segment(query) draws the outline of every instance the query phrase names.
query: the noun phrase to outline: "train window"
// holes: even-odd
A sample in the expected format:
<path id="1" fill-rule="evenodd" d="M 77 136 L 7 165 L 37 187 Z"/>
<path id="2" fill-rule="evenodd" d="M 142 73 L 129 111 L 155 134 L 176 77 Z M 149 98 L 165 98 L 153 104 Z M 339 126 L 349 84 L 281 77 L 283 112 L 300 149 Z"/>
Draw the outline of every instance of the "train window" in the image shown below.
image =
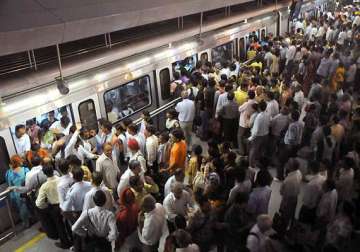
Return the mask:
<path id="1" fill-rule="evenodd" d="M 212 62 L 215 64 L 218 63 L 222 64 L 232 61 L 233 51 L 233 44 L 234 43 L 230 42 L 214 48 L 211 51 Z"/>
<path id="2" fill-rule="evenodd" d="M 89 100 L 84 101 L 79 104 L 78 108 L 81 124 L 89 129 L 93 129 L 97 130 L 98 128 L 98 126 L 96 112 L 94 101 L 91 99 L 87 99 Z"/>
<path id="3" fill-rule="evenodd" d="M 260 39 L 263 40 L 265 39 L 266 35 L 266 29 L 264 28 L 262 29 L 261 30 Z"/>
<path id="4" fill-rule="evenodd" d="M 165 68 L 161 70 L 159 74 L 160 80 L 161 96 L 163 100 L 168 99 L 171 97 L 170 90 L 170 82 L 171 84 L 170 76 L 170 72 L 168 68 Z"/>
<path id="5" fill-rule="evenodd" d="M 180 60 L 173 63 L 172 64 L 173 73 L 177 72 L 180 74 L 181 74 L 181 70 L 184 69 L 188 72 L 191 73 L 194 68 L 195 70 L 195 68 L 197 61 L 197 56 L 196 54 L 189 57 L 186 57 L 184 60 Z"/>
<path id="6" fill-rule="evenodd" d="M 239 39 L 239 53 L 240 61 L 245 61 L 246 59 L 246 53 L 245 44 L 245 40 L 243 37 Z"/>
<path id="7" fill-rule="evenodd" d="M 104 95 L 104 99 L 106 107 L 107 117 L 109 121 L 114 122 L 120 120 L 133 114 L 137 112 L 142 109 L 151 105 L 151 99 L 150 78 L 148 75 L 139 78 L 110 90 L 106 91 Z"/>
<path id="8" fill-rule="evenodd" d="M 208 61 L 208 53 L 207 52 L 203 52 L 200 57 L 200 61 L 203 63 Z"/>
<path id="9" fill-rule="evenodd" d="M 5 181 L 5 176 L 6 172 L 9 167 L 9 153 L 8 153 L 6 144 L 4 138 L 0 136 L 0 184 L 3 184 Z"/>

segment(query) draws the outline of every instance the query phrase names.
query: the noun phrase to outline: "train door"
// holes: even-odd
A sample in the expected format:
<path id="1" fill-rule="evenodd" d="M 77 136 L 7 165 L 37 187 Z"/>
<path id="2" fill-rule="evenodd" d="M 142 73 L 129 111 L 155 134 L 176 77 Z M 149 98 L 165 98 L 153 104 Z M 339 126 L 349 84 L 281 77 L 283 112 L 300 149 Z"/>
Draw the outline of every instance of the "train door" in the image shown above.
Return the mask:
<path id="1" fill-rule="evenodd" d="M 211 49 L 207 49 L 198 53 L 198 57 L 199 61 L 203 62 L 203 63 L 207 61 L 212 61 L 211 56 Z"/>
<path id="2" fill-rule="evenodd" d="M 174 80 L 173 73 L 171 65 L 167 65 L 169 66 L 162 67 L 158 69 L 156 69 L 156 75 L 157 85 L 158 95 L 159 107 L 160 107 L 166 104 L 171 101 L 172 97 L 171 91 L 170 88 L 171 82 Z"/>
<path id="3" fill-rule="evenodd" d="M 240 37 L 238 41 L 238 46 L 239 56 L 240 62 L 242 62 L 246 61 L 246 38 L 244 37 Z"/>
<path id="4" fill-rule="evenodd" d="M 90 129 L 97 129 L 98 127 L 97 120 L 101 118 L 100 109 L 98 100 L 98 96 L 95 94 L 93 95 L 85 98 L 78 101 L 74 103 L 72 103 L 72 109 L 74 116 L 74 118 L 76 123 L 80 122 L 82 126 L 86 127 Z"/>
<path id="5" fill-rule="evenodd" d="M 260 29 L 260 41 L 264 40 L 266 36 L 267 32 L 266 31 L 266 27 L 264 27 Z"/>

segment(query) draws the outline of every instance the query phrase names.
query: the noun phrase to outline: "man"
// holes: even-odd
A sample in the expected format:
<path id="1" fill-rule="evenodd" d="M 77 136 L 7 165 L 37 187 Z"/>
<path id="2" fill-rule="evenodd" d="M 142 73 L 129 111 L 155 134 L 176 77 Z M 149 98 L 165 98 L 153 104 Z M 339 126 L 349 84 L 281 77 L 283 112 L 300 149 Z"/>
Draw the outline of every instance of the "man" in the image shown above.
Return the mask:
<path id="1" fill-rule="evenodd" d="M 15 129 L 15 133 L 14 142 L 16 149 L 17 153 L 21 156 L 24 156 L 28 150 L 30 152 L 31 144 L 30 138 L 28 134 L 26 134 L 26 129 L 25 125 L 21 125 L 16 125 Z"/>
<path id="2" fill-rule="evenodd" d="M 168 172 L 171 176 L 174 173 L 175 169 L 180 168 L 184 170 L 185 170 L 186 156 L 187 153 L 186 148 L 186 144 L 184 140 L 183 141 L 184 136 L 183 131 L 180 129 L 175 129 L 171 134 L 173 145 L 171 149 L 170 154 L 169 167 L 160 171 L 164 172 Z"/>
<path id="3" fill-rule="evenodd" d="M 120 171 L 113 159 L 112 156 L 112 145 L 109 143 L 105 143 L 103 147 L 103 153 L 98 159 L 96 162 L 96 171 L 102 174 L 103 178 L 103 181 L 105 185 L 106 186 L 114 192 L 116 192 L 116 191 L 118 184 L 118 179 L 120 175 Z"/>
<path id="4" fill-rule="evenodd" d="M 138 126 L 133 123 L 132 123 L 127 126 L 127 128 L 126 137 L 128 141 L 132 140 L 136 140 L 138 144 L 140 150 L 143 155 L 145 152 L 146 144 L 146 140 L 144 135 L 142 132 L 138 132 Z M 131 158 L 133 153 L 129 152 L 128 153 L 128 157 Z"/>
<path id="5" fill-rule="evenodd" d="M 272 226 L 272 220 L 270 216 L 268 215 L 262 214 L 264 215 L 259 215 L 257 218 L 257 222 L 250 231 L 250 232 L 247 239 L 247 243 L 246 247 L 248 248 L 250 252 L 257 252 L 266 251 L 266 248 L 269 241 L 269 236 L 268 232 L 271 230 Z"/>
<path id="6" fill-rule="evenodd" d="M 188 99 L 188 95 L 187 91 L 183 91 L 181 94 L 183 100 L 176 105 L 175 110 L 179 113 L 178 117 L 181 129 L 184 131 L 185 138 L 187 146 L 191 146 L 191 137 L 192 131 L 193 121 L 195 117 L 195 104 L 193 100 Z"/>
<path id="7" fill-rule="evenodd" d="M 226 141 L 232 142 L 235 147 L 237 144 L 236 138 L 234 138 L 238 130 L 237 127 L 237 123 L 239 116 L 238 105 L 234 100 L 234 93 L 230 91 L 227 95 L 228 102 L 224 104 L 222 108 L 220 110 L 220 114 L 223 121 L 223 125 L 224 139 Z"/>
<path id="8" fill-rule="evenodd" d="M 136 160 L 140 162 L 141 168 L 144 174 L 148 171 L 147 167 L 147 163 L 145 158 L 142 152 L 141 152 L 139 144 L 137 140 L 135 139 L 130 139 L 128 142 L 128 149 L 131 156 L 129 162 L 133 160 Z"/>
<path id="9" fill-rule="evenodd" d="M 150 195 L 146 195 L 141 205 L 141 210 L 142 210 L 139 214 L 138 235 L 143 247 L 142 251 L 149 252 L 157 252 L 159 247 L 160 238 L 168 233 L 166 222 L 166 213 L 164 207 L 160 203 L 156 203 L 156 201 L 154 197 Z"/>
<path id="10" fill-rule="evenodd" d="M 279 105 L 277 101 L 275 100 L 275 96 L 273 92 L 271 91 L 269 91 L 266 93 L 267 97 L 267 106 L 266 111 L 270 116 L 272 118 L 279 114 Z"/>
<path id="11" fill-rule="evenodd" d="M 65 160 L 61 159 L 58 164 L 58 168 L 61 173 L 61 176 L 57 184 L 57 189 L 59 197 L 59 205 L 62 210 L 63 211 L 64 211 L 64 207 L 63 205 L 66 198 L 67 193 L 73 184 L 74 182 L 74 180 L 69 171 L 70 170 L 69 163 Z"/>
<path id="12" fill-rule="evenodd" d="M 232 89 L 233 87 L 231 85 L 227 84 L 225 86 L 225 92 L 219 95 L 216 106 L 215 113 L 215 117 L 218 118 L 221 114 L 221 113 L 223 106 L 229 102 L 228 98 L 228 94 Z"/>
<path id="13" fill-rule="evenodd" d="M 336 188 L 335 182 L 331 180 L 327 179 L 323 184 L 322 190 L 324 192 L 317 207 L 316 213 L 317 221 L 325 226 L 333 221 L 335 217 L 336 213 L 337 206 L 338 200 L 338 194 Z"/>
<path id="14" fill-rule="evenodd" d="M 176 183 L 179 183 L 184 184 L 184 180 L 185 176 L 184 170 L 180 168 L 177 168 L 172 176 L 168 178 L 168 179 L 165 184 L 164 189 L 164 199 L 171 191 L 172 186 Z"/>
<path id="15" fill-rule="evenodd" d="M 270 128 L 270 116 L 266 111 L 267 105 L 265 101 L 262 101 L 259 103 L 260 113 L 256 116 L 253 127 L 251 129 L 251 136 L 249 137 L 250 145 L 249 158 L 249 162 L 251 167 L 256 167 L 256 162 L 263 154 L 268 138 L 268 136 Z"/>
<path id="16" fill-rule="evenodd" d="M 229 197 L 227 201 L 227 205 L 229 206 L 234 203 L 235 200 L 238 194 L 242 193 L 248 196 L 250 193 L 252 188 L 252 184 L 249 178 L 247 178 L 246 170 L 245 169 L 241 167 L 234 170 L 235 185 L 234 186 L 230 191 L 229 193 Z"/>
<path id="17" fill-rule="evenodd" d="M 144 176 L 144 172 L 142 171 L 140 162 L 136 160 L 133 160 L 129 162 L 129 166 L 127 170 L 121 176 L 119 184 L 117 188 L 117 193 L 119 197 L 122 195 L 123 190 L 130 186 L 129 182 L 130 178 L 130 177 L 138 175 L 142 177 Z"/>
<path id="18" fill-rule="evenodd" d="M 111 143 L 113 134 L 112 133 L 112 124 L 108 121 L 103 121 L 100 128 L 100 134 L 95 136 L 97 144 L 97 152 L 98 154 L 102 154 L 103 152 L 103 148 L 105 143 Z"/>
<path id="19" fill-rule="evenodd" d="M 157 153 L 159 144 L 159 140 L 155 134 L 156 133 L 156 129 L 155 127 L 151 125 L 147 125 L 145 130 L 146 144 L 146 155 L 147 163 L 149 168 L 148 170 L 152 173 L 150 174 L 154 174 L 158 173 L 157 158 Z"/>
<path id="20" fill-rule="evenodd" d="M 93 197 L 93 200 L 96 206 L 95 207 L 82 212 L 79 218 L 72 227 L 72 231 L 77 234 L 86 236 L 85 241 L 86 245 L 84 251 L 109 252 L 113 251 L 111 243 L 115 241 L 117 238 L 118 233 L 114 214 L 108 210 L 104 206 L 107 200 L 105 193 L 101 190 L 97 190 Z"/>
<path id="21" fill-rule="evenodd" d="M 63 249 L 70 249 L 71 243 L 66 233 L 61 213 L 59 206 L 59 200 L 57 188 L 59 180 L 59 176 L 54 176 L 54 171 L 53 166 L 47 165 L 43 167 L 43 172 L 47 177 L 47 181 L 40 187 L 38 196 L 36 200 L 36 205 L 40 210 L 40 217 L 42 225 L 50 237 L 49 233 L 55 232 L 55 234 L 60 238 L 60 243 L 55 243 L 56 246 Z"/>
<path id="22" fill-rule="evenodd" d="M 321 58 L 321 60 L 320 64 L 317 69 L 316 74 L 322 78 L 324 79 L 328 79 L 329 78 L 331 63 L 330 54 L 331 56 L 331 51 L 330 49 L 325 52 L 324 57 Z"/>
<path id="23" fill-rule="evenodd" d="M 289 113 L 289 108 L 284 106 L 281 110 L 279 114 L 272 118 L 270 123 L 271 131 L 271 142 L 272 152 L 270 153 L 277 153 L 278 145 L 279 147 L 281 137 L 282 137 L 286 130 L 290 122 Z"/>
<path id="24" fill-rule="evenodd" d="M 147 176 L 143 178 L 138 175 L 136 175 L 129 178 L 129 185 L 135 197 L 135 203 L 140 206 L 145 196 L 151 194 L 156 194 L 159 192 L 159 188 L 157 184 L 155 183 L 151 177 Z"/>
<path id="25" fill-rule="evenodd" d="M 253 90 L 249 90 L 248 93 L 248 100 L 239 107 L 239 111 L 240 115 L 239 122 L 238 137 L 237 135 L 238 141 L 238 145 L 240 153 L 240 155 L 244 155 L 247 153 L 244 140 L 250 136 L 250 119 L 251 115 L 255 112 L 252 105 L 256 103 L 255 97 L 255 93 Z"/>
<path id="26" fill-rule="evenodd" d="M 320 174 L 320 164 L 316 161 L 312 161 L 309 165 L 310 170 L 312 175 L 309 182 L 305 185 L 304 189 L 303 200 L 303 204 L 301 209 L 299 218 L 301 222 L 307 223 L 314 224 L 316 216 L 316 208 L 319 203 L 321 197 L 323 193 L 322 188 L 326 178 Z"/>
<path id="27" fill-rule="evenodd" d="M 299 120 L 300 119 L 300 115 L 299 111 L 295 111 L 291 113 L 291 117 L 292 121 L 289 126 L 287 130 L 284 138 L 284 142 L 289 155 L 292 156 L 294 152 L 295 154 L 297 150 L 297 149 L 300 145 L 302 141 L 302 138 L 304 126 L 304 122 Z"/>
<path id="28" fill-rule="evenodd" d="M 255 186 L 256 186 L 250 194 L 248 204 L 248 210 L 255 216 L 268 213 L 269 203 L 272 191 L 268 184 L 268 179 L 265 173 L 261 172 L 258 172 L 256 177 Z"/>
<path id="29" fill-rule="evenodd" d="M 174 223 L 175 217 L 178 215 L 185 217 L 187 217 L 190 210 L 190 209 L 193 205 L 190 193 L 185 190 L 183 184 L 175 182 L 173 186 L 170 194 L 167 195 L 164 200 L 163 203 L 164 208 L 165 208 L 167 219 L 169 222 L 169 226 L 170 232 L 175 230 Z"/>
<path id="30" fill-rule="evenodd" d="M 102 174 L 98 172 L 93 172 L 92 177 L 92 189 L 88 192 L 87 192 L 85 196 L 84 201 L 83 211 L 93 208 L 96 206 L 94 200 L 93 201 L 94 196 L 97 191 L 101 190 L 105 193 L 106 197 L 106 201 L 103 207 L 108 210 L 110 211 L 114 210 L 115 203 L 112 195 L 112 191 L 104 185 L 102 185 L 103 179 Z"/>

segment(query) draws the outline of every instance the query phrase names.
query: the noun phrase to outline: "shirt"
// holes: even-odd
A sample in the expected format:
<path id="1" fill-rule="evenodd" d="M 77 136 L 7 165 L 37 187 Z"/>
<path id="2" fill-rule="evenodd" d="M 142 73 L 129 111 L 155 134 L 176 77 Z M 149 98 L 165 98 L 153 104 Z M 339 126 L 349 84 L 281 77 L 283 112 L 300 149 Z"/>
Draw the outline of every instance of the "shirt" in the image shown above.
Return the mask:
<path id="1" fill-rule="evenodd" d="M 177 182 L 175 176 L 176 175 L 172 175 L 166 182 L 164 188 L 164 197 L 165 197 L 171 192 L 171 188 L 173 184 Z"/>
<path id="2" fill-rule="evenodd" d="M 161 204 L 157 203 L 156 202 L 155 207 L 152 211 L 151 211 L 147 213 L 144 213 L 145 218 L 144 220 L 144 224 L 142 229 L 138 228 L 138 232 L 139 238 L 142 243 L 146 245 L 154 245 L 158 243 L 162 235 L 166 235 L 167 231 L 166 213 L 164 208 Z"/>
<path id="3" fill-rule="evenodd" d="M 298 121 L 290 123 L 288 130 L 286 132 L 284 140 L 284 143 L 288 145 L 298 145 L 300 144 L 302 140 L 302 136 L 304 125 L 305 124 L 301 121 Z"/>
<path id="4" fill-rule="evenodd" d="M 146 155 L 147 161 L 149 166 L 153 166 L 153 163 L 156 162 L 157 158 L 157 154 L 158 148 L 159 145 L 157 136 L 153 135 L 146 139 Z"/>
<path id="5" fill-rule="evenodd" d="M 323 57 L 321 60 L 320 64 L 317 69 L 317 74 L 324 78 L 327 78 L 329 74 L 331 63 L 331 62 L 330 58 Z"/>
<path id="6" fill-rule="evenodd" d="M 185 169 L 186 155 L 187 153 L 186 144 L 184 140 L 181 140 L 181 141 L 174 143 L 171 149 L 170 154 L 169 166 L 173 168 L 173 170 L 169 172 L 172 173 L 176 170 L 174 169 L 180 168 Z"/>
<path id="7" fill-rule="evenodd" d="M 235 184 L 235 186 L 231 189 L 229 193 L 229 197 L 227 203 L 228 205 L 234 203 L 236 196 L 240 193 L 244 193 L 248 194 L 250 193 L 252 188 L 252 184 L 250 180 L 251 179 L 248 179 L 240 183 L 236 181 Z"/>
<path id="8" fill-rule="evenodd" d="M 251 129 L 251 135 L 249 139 L 250 140 L 252 140 L 260 136 L 265 136 L 269 134 L 270 120 L 270 116 L 268 113 L 264 112 L 261 112 L 256 116 L 253 127 Z"/>
<path id="9" fill-rule="evenodd" d="M 75 149 L 75 145 L 78 140 L 79 132 L 80 131 L 76 131 L 71 137 L 68 143 L 65 148 L 65 158 L 66 158 L 70 155 L 76 155 L 81 161 L 83 165 L 84 163 L 85 158 L 92 159 L 94 159 L 96 156 L 90 151 L 82 145 L 80 144 L 77 149 Z"/>
<path id="10" fill-rule="evenodd" d="M 187 191 L 183 190 L 182 195 L 180 199 L 176 199 L 174 194 L 172 192 L 166 196 L 163 202 L 163 205 L 165 209 L 167 218 L 169 220 L 174 220 L 177 215 L 186 216 L 187 216 L 189 207 L 193 205 L 192 201 L 191 196 Z"/>
<path id="11" fill-rule="evenodd" d="M 234 92 L 235 98 L 235 100 L 238 104 L 240 106 L 245 103 L 248 97 L 248 96 L 247 92 L 242 90 L 239 88 Z"/>
<path id="12" fill-rule="evenodd" d="M 298 103 L 300 109 L 302 108 L 305 100 L 303 91 L 299 90 L 301 91 L 296 92 L 294 95 L 294 101 Z"/>
<path id="13" fill-rule="evenodd" d="M 238 104 L 234 101 L 228 101 L 220 110 L 219 112 L 222 118 L 227 119 L 236 119 L 239 117 Z"/>
<path id="14" fill-rule="evenodd" d="M 291 45 L 288 50 L 286 54 L 286 65 L 290 60 L 294 60 L 294 59 L 296 52 L 296 47 L 293 45 Z"/>
<path id="15" fill-rule="evenodd" d="M 144 184 L 143 188 L 140 192 L 135 190 L 136 189 L 130 188 L 133 193 L 135 196 L 135 204 L 138 204 L 136 205 L 141 206 L 143 200 L 145 196 L 149 195 L 150 194 L 156 194 L 159 192 L 159 188 L 157 184 L 147 184 L 145 181 Z"/>
<path id="16" fill-rule="evenodd" d="M 67 174 L 60 177 L 57 185 L 57 189 L 59 197 L 60 208 L 64 211 L 64 207 L 63 205 L 66 198 L 67 193 L 71 187 L 73 185 L 74 181 L 70 174 Z"/>
<path id="17" fill-rule="evenodd" d="M 142 168 L 142 174 L 146 173 L 147 169 L 146 159 L 144 157 L 140 150 L 138 151 L 134 154 L 133 154 L 129 160 L 129 162 L 133 160 L 136 160 L 140 162 L 141 170 Z"/>
<path id="18" fill-rule="evenodd" d="M 325 177 L 319 174 L 315 174 L 311 179 L 304 187 L 303 201 L 303 205 L 311 209 L 315 208 L 318 204 L 320 200 L 322 193 L 323 195 L 322 186 L 323 184 L 326 179 Z"/>
<path id="19" fill-rule="evenodd" d="M 268 212 L 269 203 L 271 195 L 272 189 L 268 186 L 264 186 L 266 187 L 260 187 L 254 188 L 249 197 L 248 206 L 249 212 L 253 213 L 256 217 L 257 216 L 261 214 L 267 214 Z"/>
<path id="20" fill-rule="evenodd" d="M 21 156 L 23 156 L 28 150 L 29 152 L 31 148 L 31 144 L 29 135 L 25 133 L 24 135 L 23 135 L 19 138 L 15 137 L 17 136 L 15 134 L 13 138 L 14 139 L 14 143 L 18 154 Z"/>
<path id="21" fill-rule="evenodd" d="M 319 205 L 318 203 L 317 211 L 316 215 L 323 220 L 328 223 L 332 221 L 334 219 L 336 212 L 337 203 L 338 199 L 338 195 L 336 189 L 332 189 L 334 190 L 325 193 L 322 195 Z"/>
<path id="22" fill-rule="evenodd" d="M 254 111 L 254 109 L 252 107 L 253 104 L 256 103 L 255 99 L 249 99 L 249 100 L 239 107 L 240 116 L 239 121 L 239 126 L 245 128 L 250 128 L 250 119 L 251 115 Z"/>
<path id="23" fill-rule="evenodd" d="M 102 173 L 103 177 L 103 183 L 109 188 L 113 190 L 117 189 L 118 183 L 118 176 L 120 172 L 119 169 L 114 161 L 108 157 L 103 153 L 98 159 L 96 162 L 96 171 Z"/>
<path id="24" fill-rule="evenodd" d="M 84 200 L 86 193 L 91 190 L 92 187 L 90 182 L 80 181 L 82 182 L 76 182 L 76 183 L 72 185 L 67 194 L 65 200 L 63 204 L 63 211 L 70 211 L 81 212 L 83 208 Z"/>
<path id="25" fill-rule="evenodd" d="M 274 136 L 280 136 L 283 131 L 288 127 L 290 120 L 289 116 L 280 113 L 271 119 L 270 125 L 271 129 L 271 134 Z"/>
<path id="26" fill-rule="evenodd" d="M 229 102 L 228 97 L 227 99 L 228 94 L 227 92 L 223 92 L 225 93 L 220 94 L 217 101 L 216 108 L 216 116 L 219 116 L 220 112 L 224 105 L 228 103 Z"/>
<path id="27" fill-rule="evenodd" d="M 297 197 L 300 191 L 300 188 L 302 177 L 301 171 L 297 170 L 289 173 L 286 177 L 282 185 L 281 186 L 280 193 L 284 199 L 285 198 Z"/>
<path id="28" fill-rule="evenodd" d="M 346 170 L 342 168 L 339 172 L 339 177 L 336 184 L 338 186 L 336 186 L 338 193 L 339 199 L 351 201 L 353 194 L 354 175 L 354 171 L 351 167 L 349 170 Z"/>
<path id="29" fill-rule="evenodd" d="M 130 177 L 135 176 L 136 174 L 132 172 L 132 170 L 128 168 L 122 175 L 120 179 L 120 181 L 118 185 L 117 190 L 118 195 L 122 195 L 123 190 L 129 187 L 129 183 Z M 141 178 L 144 179 L 143 174 L 140 174 Z"/>
<path id="30" fill-rule="evenodd" d="M 83 211 L 85 211 L 88 209 L 94 208 L 96 206 L 94 201 L 93 198 L 96 192 L 100 190 L 101 190 L 105 193 L 106 197 L 106 202 L 104 206 L 103 207 L 108 210 L 110 211 L 113 210 L 115 203 L 112 195 L 112 191 L 108 188 L 106 186 L 102 186 L 98 187 L 93 186 L 86 194 L 84 200 Z"/>
<path id="31" fill-rule="evenodd" d="M 83 211 L 79 218 L 72 227 L 72 231 L 81 235 L 86 235 L 84 228 L 87 230 L 87 234 L 91 237 L 92 236 L 104 238 L 111 242 L 116 240 L 118 234 L 115 217 L 113 213 L 106 209 L 105 208 L 97 206 L 93 208 L 86 211 Z"/>
<path id="32" fill-rule="evenodd" d="M 271 100 L 267 102 L 267 106 L 266 111 L 270 116 L 272 118 L 276 116 L 278 113 L 279 115 L 279 105 L 277 101 L 275 100 Z"/>
<path id="33" fill-rule="evenodd" d="M 247 238 L 247 241 L 246 246 L 249 250 L 251 252 L 265 252 L 266 250 L 266 241 L 268 237 L 268 236 L 261 232 L 257 224 L 251 228 L 251 229 Z"/>
<path id="34" fill-rule="evenodd" d="M 180 122 L 191 122 L 194 120 L 195 114 L 195 106 L 194 101 L 193 101 L 189 99 L 184 99 L 176 105 L 175 110 L 179 113 L 178 118 Z"/>
<path id="35" fill-rule="evenodd" d="M 59 181 L 59 177 L 55 176 L 51 177 L 49 177 L 45 183 L 40 187 L 38 196 L 35 203 L 38 208 L 43 209 L 47 207 L 48 203 L 52 205 L 59 204 L 59 199 L 58 195 L 57 186 Z"/>

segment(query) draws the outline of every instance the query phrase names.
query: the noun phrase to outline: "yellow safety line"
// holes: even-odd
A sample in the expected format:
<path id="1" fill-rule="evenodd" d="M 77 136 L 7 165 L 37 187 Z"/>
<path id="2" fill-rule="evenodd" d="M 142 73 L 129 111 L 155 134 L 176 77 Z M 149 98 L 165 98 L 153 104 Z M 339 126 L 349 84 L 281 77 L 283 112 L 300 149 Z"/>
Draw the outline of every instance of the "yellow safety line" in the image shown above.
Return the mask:
<path id="1" fill-rule="evenodd" d="M 28 249 L 32 248 L 36 243 L 43 239 L 46 235 L 45 233 L 40 233 L 34 237 L 30 240 L 15 250 L 15 252 L 24 252 Z"/>

